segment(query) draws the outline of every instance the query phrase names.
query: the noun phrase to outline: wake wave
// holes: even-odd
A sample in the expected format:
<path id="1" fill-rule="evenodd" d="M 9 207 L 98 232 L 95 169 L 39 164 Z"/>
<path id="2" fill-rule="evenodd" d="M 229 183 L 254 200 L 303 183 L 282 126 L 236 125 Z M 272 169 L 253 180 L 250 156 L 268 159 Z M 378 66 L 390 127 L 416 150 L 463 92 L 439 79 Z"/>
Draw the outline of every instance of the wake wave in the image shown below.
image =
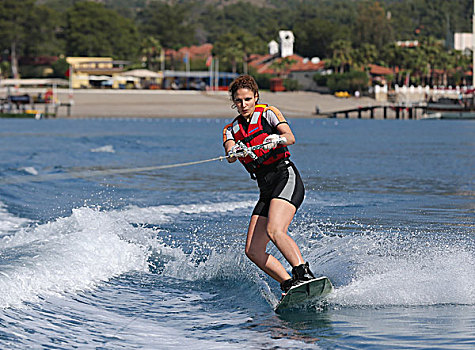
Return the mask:
<path id="1" fill-rule="evenodd" d="M 178 243 L 171 245 L 160 235 L 161 229 L 156 227 L 151 228 L 140 223 L 159 225 L 172 221 L 182 214 L 193 215 L 223 214 L 252 206 L 250 201 L 138 208 L 133 206 L 120 210 L 103 211 L 86 207 L 74 209 L 70 217 L 63 217 L 44 224 L 36 224 L 8 213 L 4 205 L 0 205 L 0 225 L 2 232 L 0 239 L 0 308 L 16 307 L 50 296 L 90 289 L 105 281 L 131 271 L 153 272 L 166 276 L 190 281 L 231 280 L 233 285 L 244 282 L 255 285 L 269 304 L 275 304 L 278 286 L 272 283 L 266 283 L 267 279 L 245 256 L 240 242 L 239 251 L 232 245 L 225 249 L 219 241 L 212 241 L 208 249 L 189 249 L 199 242 L 191 242 L 187 248 Z M 345 306 L 376 306 L 399 305 L 475 304 L 475 243 L 469 234 L 454 241 L 448 233 L 446 238 L 411 232 L 392 232 L 352 222 L 341 224 L 296 222 L 291 233 L 316 274 L 325 274 L 334 282 L 336 289 L 329 299 L 330 304 Z M 283 261 L 271 244 L 269 251 Z"/>
<path id="2" fill-rule="evenodd" d="M 385 306 L 400 305 L 404 306 L 450 304 L 475 305 L 475 243 L 469 235 L 464 236 L 455 234 L 455 240 L 448 232 L 445 237 L 415 232 L 397 232 L 383 231 L 379 228 L 365 227 L 361 225 L 354 231 L 336 235 L 331 233 L 332 229 L 331 225 L 320 223 L 320 230 L 315 234 L 315 228 L 300 230 L 297 235 L 297 240 L 303 235 L 311 236 L 308 243 L 310 247 L 305 249 L 307 256 L 317 273 L 325 274 L 335 283 L 336 289 L 329 299 L 330 303 L 345 306 Z M 341 227 L 333 226 L 334 231 L 341 231 Z M 355 226 L 354 222 L 347 226 Z"/>
<path id="3" fill-rule="evenodd" d="M 251 207 L 254 205 L 254 201 L 239 201 L 237 202 L 207 203 L 208 204 L 190 204 L 174 206 L 173 205 L 151 206 L 153 207 L 140 208 L 136 206 L 130 206 L 124 210 L 114 211 L 113 214 L 119 217 L 122 217 L 131 222 L 139 223 L 160 224 L 171 221 L 176 215 L 183 214 L 195 214 L 218 213 L 224 213 L 233 211 L 239 209 L 243 209 Z"/>
<path id="4" fill-rule="evenodd" d="M 378 257 L 366 265 L 362 265 L 358 268 L 355 276 L 349 284 L 338 289 L 333 298 L 334 302 L 344 305 L 369 305 L 373 306 L 388 305 L 405 305 L 470 304 L 475 304 L 475 280 L 473 271 L 475 271 L 475 261 L 473 253 L 450 249 L 444 252 L 432 251 L 423 257 L 412 256 L 400 257 Z"/>
<path id="5" fill-rule="evenodd" d="M 120 238 L 117 233 L 125 233 L 126 229 L 123 223 L 117 222 L 103 213 L 87 208 L 75 209 L 71 217 L 58 219 L 57 221 L 31 228 L 22 229 L 17 234 L 3 238 L 0 242 L 0 247 L 5 267 L 1 269 L 0 282 L 2 292 L 0 296 L 0 307 L 20 306 L 25 302 L 35 302 L 41 297 L 46 297 L 72 291 L 84 290 L 91 288 L 100 282 L 134 269 L 139 269 L 145 265 L 143 248 L 136 244 L 130 243 Z"/>
<path id="6" fill-rule="evenodd" d="M 0 237 L 16 231 L 20 228 L 28 224 L 30 220 L 23 218 L 18 217 L 8 212 L 7 208 L 4 203 L 0 202 Z"/>
<path id="7" fill-rule="evenodd" d="M 160 229 L 143 227 L 135 224 L 140 223 L 162 224 L 168 222 L 180 214 L 222 213 L 251 206 L 251 202 L 234 202 L 171 206 L 160 206 L 143 208 L 129 207 L 123 210 L 101 211 L 97 209 L 85 207 L 74 209 L 71 216 L 59 218 L 51 222 L 36 225 L 25 219 L 18 218 L 7 212 L 5 206 L 0 206 L 0 224 L 5 235 L 0 238 L 0 308 L 23 306 L 25 302 L 33 302 L 45 297 L 89 289 L 104 281 L 133 270 L 149 271 L 150 255 L 159 252 L 161 258 L 165 263 L 164 274 L 185 279 L 198 279 L 204 276 L 211 276 L 210 272 L 196 265 L 192 257 L 185 254 L 180 247 L 169 247 L 158 239 L 157 233 Z M 218 256 L 210 259 L 222 259 Z"/>
<path id="8" fill-rule="evenodd" d="M 333 234 L 343 228 L 328 222 L 311 225 L 298 223 L 291 234 L 301 248 L 305 259 L 309 261 L 312 268 L 317 275 L 327 275 L 337 287 L 327 300 L 334 306 L 367 306 L 372 307 L 452 304 L 461 305 L 475 305 L 475 242 L 467 235 L 456 240 L 446 237 L 430 236 L 420 233 L 386 231 L 352 221 L 343 224 L 344 234 Z M 243 250 L 232 250 L 220 253 L 212 252 L 205 261 L 198 264 L 194 262 L 193 254 L 186 254 L 180 249 L 162 245 L 155 245 L 157 259 L 162 266 L 159 271 L 164 275 L 192 281 L 207 281 L 211 279 L 227 280 L 254 284 L 269 304 L 275 305 L 280 291 L 276 282 L 267 283 L 265 277 L 245 256 Z M 285 267 L 291 269 L 271 243 L 269 251 L 281 260 Z M 355 229 L 348 233 L 349 228 Z"/>

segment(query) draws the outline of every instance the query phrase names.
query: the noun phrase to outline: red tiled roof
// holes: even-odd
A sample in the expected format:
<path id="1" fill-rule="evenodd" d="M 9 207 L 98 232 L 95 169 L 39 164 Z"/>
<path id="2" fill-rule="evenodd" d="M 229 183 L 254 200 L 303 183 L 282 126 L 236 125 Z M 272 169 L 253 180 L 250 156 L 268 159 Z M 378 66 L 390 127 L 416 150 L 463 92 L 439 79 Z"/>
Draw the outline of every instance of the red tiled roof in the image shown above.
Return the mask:
<path id="1" fill-rule="evenodd" d="M 188 53 L 190 59 L 199 58 L 204 58 L 204 59 L 211 55 L 213 45 L 208 43 L 198 46 L 194 45 L 189 47 L 183 47 L 178 50 L 168 49 L 170 48 L 165 48 L 165 55 L 168 56 L 173 56 L 184 57 Z"/>
<path id="2" fill-rule="evenodd" d="M 189 47 L 184 47 L 178 50 L 178 53 L 184 56 L 188 53 L 190 58 L 195 58 L 197 57 L 206 58 L 211 55 L 213 45 L 208 43 L 198 46 L 194 45 Z"/>
<path id="3" fill-rule="evenodd" d="M 389 75 L 393 74 L 393 70 L 390 68 L 385 67 L 373 64 L 371 64 L 369 65 L 370 69 L 370 73 L 374 75 Z"/>
<path id="4" fill-rule="evenodd" d="M 280 56 L 272 59 L 273 55 L 252 55 L 250 60 L 248 64 L 256 69 L 258 73 L 263 74 L 277 74 L 276 70 L 271 67 L 273 62 L 281 60 Z M 318 63 L 312 63 L 309 59 L 304 62 L 304 58 L 295 54 L 287 57 L 290 59 L 294 61 L 294 62 L 287 71 L 283 73 L 287 74 L 291 72 L 300 71 L 318 71 L 324 68 L 325 64 L 322 60 Z"/>
<path id="5" fill-rule="evenodd" d="M 275 55 L 268 54 L 264 55 L 255 54 L 251 54 L 249 59 L 248 60 L 248 64 L 256 65 L 263 64 L 267 61 L 271 60 Z"/>
<path id="6" fill-rule="evenodd" d="M 264 55 L 256 54 L 251 54 L 248 60 L 248 65 L 254 67 L 259 74 L 269 74 L 273 75 L 277 73 L 275 69 L 271 68 L 272 63 L 282 58 L 275 55 L 268 54 Z M 178 50 L 178 51 L 170 49 L 165 49 L 165 55 L 172 56 L 184 57 L 187 53 L 191 59 L 196 58 L 206 58 L 211 55 L 213 46 L 212 44 L 202 44 L 204 45 L 196 46 L 184 47 Z M 289 57 L 289 59 L 295 61 L 287 72 L 282 72 L 287 74 L 293 71 L 317 71 L 323 69 L 325 65 L 323 61 L 316 64 L 307 59 L 304 64 L 304 58 L 295 54 Z"/>

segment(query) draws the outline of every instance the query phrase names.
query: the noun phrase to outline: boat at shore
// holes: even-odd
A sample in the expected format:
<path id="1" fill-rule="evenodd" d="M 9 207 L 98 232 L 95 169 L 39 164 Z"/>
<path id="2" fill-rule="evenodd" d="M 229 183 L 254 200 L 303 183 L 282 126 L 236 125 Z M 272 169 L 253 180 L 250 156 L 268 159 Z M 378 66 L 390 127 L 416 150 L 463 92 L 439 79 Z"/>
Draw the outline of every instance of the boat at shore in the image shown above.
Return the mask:
<path id="1" fill-rule="evenodd" d="M 462 93 L 455 97 L 442 97 L 435 100 L 431 99 L 427 103 L 426 113 L 422 119 L 475 119 L 475 109 L 474 90 L 470 90 L 463 94 Z"/>
<path id="2" fill-rule="evenodd" d="M 44 117 L 42 113 L 36 110 L 28 110 L 24 112 L 10 113 L 6 113 L 0 112 L 0 118 L 5 118 L 26 119 L 43 119 Z"/>
<path id="3" fill-rule="evenodd" d="M 5 99 L 0 98 L 0 118 L 28 118 L 41 119 L 44 117 L 44 113 L 41 113 L 38 109 L 34 108 L 34 101 L 32 97 L 27 94 L 22 95 L 10 95 Z"/>
<path id="4" fill-rule="evenodd" d="M 430 119 L 460 119 L 464 120 L 471 119 L 475 119 L 475 111 L 468 111 L 458 112 L 446 111 L 444 112 L 440 112 L 426 113 L 420 118 L 425 120 Z"/>

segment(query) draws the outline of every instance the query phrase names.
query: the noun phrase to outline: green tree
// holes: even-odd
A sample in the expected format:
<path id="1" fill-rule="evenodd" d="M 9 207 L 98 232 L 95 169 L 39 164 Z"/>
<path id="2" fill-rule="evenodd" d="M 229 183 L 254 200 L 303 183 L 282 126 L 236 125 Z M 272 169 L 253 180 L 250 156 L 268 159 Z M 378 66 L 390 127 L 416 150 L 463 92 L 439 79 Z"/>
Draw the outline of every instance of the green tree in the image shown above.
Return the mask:
<path id="1" fill-rule="evenodd" d="M 276 71 L 279 77 L 286 73 L 296 62 L 297 61 L 288 57 L 283 57 L 285 58 L 280 58 L 275 60 L 271 65 L 270 67 Z"/>
<path id="2" fill-rule="evenodd" d="M 25 38 L 25 46 L 23 52 L 24 55 L 29 56 L 52 55 L 57 56 L 64 53 L 65 45 L 59 34 L 64 26 L 64 17 L 58 12 L 44 5 L 36 5 L 33 10 L 31 16 L 26 24 L 24 29 L 29 33 L 34 33 L 34 35 L 27 35 Z"/>
<path id="3" fill-rule="evenodd" d="M 0 3 L 0 43 L 2 52 L 10 52 L 12 74 L 16 79 L 19 73 L 18 66 L 18 54 L 24 49 L 26 41 L 30 32 L 27 30 L 29 21 L 32 18 L 34 9 L 34 0 L 26 0 L 22 1 L 12 0 L 2 0 Z"/>
<path id="4" fill-rule="evenodd" d="M 102 5 L 94 2 L 78 2 L 72 8 L 67 11 L 67 22 L 65 34 L 67 44 L 66 49 L 67 55 L 74 56 L 110 56 L 120 59 L 132 59 L 137 56 L 140 44 L 138 38 L 138 34 L 135 25 L 129 20 L 118 15 L 115 11 L 107 9 Z"/>
<path id="5" fill-rule="evenodd" d="M 466 72 L 473 70 L 471 66 L 472 62 L 472 58 L 471 55 L 467 55 L 460 51 L 453 50 L 452 54 L 452 58 L 454 62 L 454 66 L 457 67 L 457 71 L 454 75 L 454 80 L 453 85 L 467 85 L 468 81 L 467 80 Z M 470 79 L 470 83 L 472 82 Z"/>
<path id="6" fill-rule="evenodd" d="M 368 43 L 363 43 L 361 46 L 354 50 L 354 57 L 353 64 L 354 68 L 362 68 L 360 67 L 366 68 L 370 64 L 374 64 L 376 61 L 379 53 L 375 45 Z"/>
<path id="7" fill-rule="evenodd" d="M 327 77 L 327 84 L 329 89 L 333 92 L 340 91 L 340 90 L 354 92 L 358 90 L 361 91 L 367 89 L 369 79 L 366 73 L 361 71 L 348 71 L 350 72 L 332 74 Z"/>
<path id="8" fill-rule="evenodd" d="M 324 19 L 316 18 L 304 21 L 298 21 L 293 28 L 296 39 L 295 47 L 297 52 L 304 57 L 330 57 L 332 53 L 331 46 L 332 43 L 337 40 L 341 40 L 350 36 L 349 27 L 337 24 Z"/>
<path id="9" fill-rule="evenodd" d="M 382 49 L 379 54 L 378 60 L 379 64 L 390 67 L 393 71 L 393 83 L 397 83 L 400 77 L 399 70 L 399 65 L 400 47 L 393 43 L 385 45 Z"/>
<path id="10" fill-rule="evenodd" d="M 417 84 L 417 85 L 422 83 L 422 76 L 426 73 L 424 73 L 427 68 L 427 58 L 424 53 L 421 47 L 417 46 L 418 47 L 407 48 L 403 51 L 404 53 L 403 59 L 401 65 L 404 69 L 405 77 L 404 84 Z"/>
<path id="11" fill-rule="evenodd" d="M 147 68 L 151 70 L 159 70 L 160 56 L 163 49 L 159 41 L 156 37 L 148 36 L 142 39 L 141 46 L 141 51 L 142 59 L 146 64 Z"/>
<path id="12" fill-rule="evenodd" d="M 195 30 L 188 19 L 190 18 L 189 11 L 186 5 L 170 5 L 166 3 L 152 2 L 138 15 L 140 29 L 143 35 L 152 36 L 157 38 L 163 46 L 170 48 L 176 49 L 196 43 L 194 38 Z"/>
<path id="13" fill-rule="evenodd" d="M 379 2 L 369 1 L 362 1 L 358 7 L 358 13 L 354 30 L 354 42 L 356 47 L 360 46 L 364 43 L 370 43 L 376 46 L 376 48 L 380 49 L 392 39 L 391 27 L 384 11 Z"/>
<path id="14" fill-rule="evenodd" d="M 443 0 L 406 0 L 404 1 L 387 1 L 387 9 L 391 14 L 390 22 L 395 34 L 397 35 L 396 40 L 407 40 L 420 39 L 424 37 L 433 36 L 439 39 L 443 39 L 447 38 L 447 33 L 451 36 L 453 32 L 466 32 L 471 31 L 471 16 L 473 12 L 473 2 L 466 0 L 455 0 L 451 1 Z"/>
<path id="15" fill-rule="evenodd" d="M 53 77 L 60 78 L 66 78 L 66 73 L 68 72 L 69 68 L 69 64 L 64 57 L 61 57 L 54 63 L 52 65 L 53 72 L 51 76 Z"/>
<path id="16" fill-rule="evenodd" d="M 354 52 L 351 46 L 351 41 L 347 40 L 337 40 L 330 45 L 330 49 L 332 50 L 332 55 L 330 63 L 333 67 L 338 68 L 339 73 L 343 73 L 345 70 L 345 66 L 352 66 L 353 62 L 353 58 Z"/>
<path id="17" fill-rule="evenodd" d="M 246 32 L 259 39 L 267 42 L 275 38 L 279 30 L 283 28 L 289 28 L 282 19 L 283 11 L 279 11 L 275 9 L 269 8 L 264 9 L 249 2 L 240 1 L 218 8 L 209 4 L 205 11 L 200 12 L 199 27 L 203 30 L 208 41 L 213 43 L 219 40 L 221 36 L 237 28 L 244 28 Z M 200 8 L 204 8 L 199 0 L 198 1 Z"/>
<path id="18" fill-rule="evenodd" d="M 455 61 L 453 57 L 452 53 L 444 50 L 441 53 L 437 58 L 435 62 L 435 67 L 442 70 L 443 72 L 442 76 L 442 80 L 438 83 L 445 86 L 449 85 L 448 84 L 448 76 L 450 71 L 455 69 Z"/>
<path id="19" fill-rule="evenodd" d="M 426 67 L 424 71 L 425 77 L 425 84 L 432 84 L 432 73 L 433 69 L 437 62 L 439 57 L 442 55 L 445 50 L 443 47 L 443 43 L 433 37 L 429 37 L 420 42 L 421 48 L 421 52 L 424 56 L 426 60 Z"/>
<path id="20" fill-rule="evenodd" d="M 217 56 L 220 60 L 220 62 L 230 65 L 233 72 L 237 71 L 238 65 L 241 65 L 246 62 L 250 54 L 262 52 L 265 47 L 265 43 L 258 38 L 241 29 L 236 29 L 234 30 L 222 35 L 215 43 L 213 49 L 213 55 Z"/>

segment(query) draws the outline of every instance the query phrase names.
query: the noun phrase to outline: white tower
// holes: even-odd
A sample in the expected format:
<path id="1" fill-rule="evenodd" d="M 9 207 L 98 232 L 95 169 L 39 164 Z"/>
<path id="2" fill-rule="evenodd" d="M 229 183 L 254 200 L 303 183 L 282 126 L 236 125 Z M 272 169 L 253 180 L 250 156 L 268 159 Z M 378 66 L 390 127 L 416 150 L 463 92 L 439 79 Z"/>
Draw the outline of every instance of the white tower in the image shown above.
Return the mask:
<path id="1" fill-rule="evenodd" d="M 279 32 L 279 36 L 281 47 L 281 57 L 285 57 L 293 55 L 293 46 L 295 37 L 294 36 L 292 32 L 293 31 L 286 31 L 282 30 L 280 31 Z"/>
<path id="2" fill-rule="evenodd" d="M 278 53 L 279 51 L 279 47 L 278 43 L 274 40 L 273 40 L 268 43 L 269 53 L 270 55 L 274 55 Z"/>

